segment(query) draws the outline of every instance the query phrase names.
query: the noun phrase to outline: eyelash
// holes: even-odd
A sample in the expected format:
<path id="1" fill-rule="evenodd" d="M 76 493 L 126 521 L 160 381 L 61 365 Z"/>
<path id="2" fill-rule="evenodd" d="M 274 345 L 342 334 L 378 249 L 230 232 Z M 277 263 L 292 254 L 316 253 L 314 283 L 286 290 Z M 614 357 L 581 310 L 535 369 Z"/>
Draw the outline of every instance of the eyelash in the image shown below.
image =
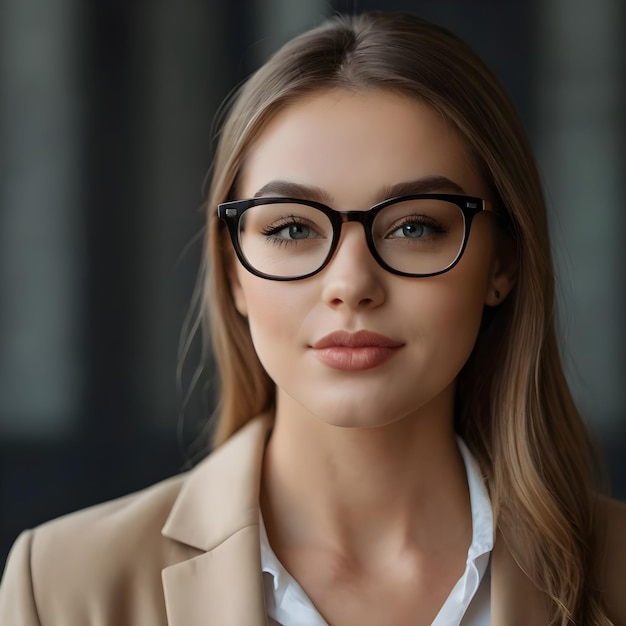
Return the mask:
<path id="1" fill-rule="evenodd" d="M 447 233 L 449 229 L 444 226 L 440 223 L 424 215 L 416 215 L 412 216 L 405 216 L 401 221 L 394 224 L 388 231 L 391 233 L 408 224 L 418 223 L 419 225 L 431 228 L 438 233 L 441 234 Z"/>
<path id="2" fill-rule="evenodd" d="M 297 224 L 308 228 L 312 228 L 306 221 L 294 215 L 289 215 L 278 218 L 273 224 L 262 229 L 261 234 L 267 237 L 267 241 L 274 245 L 283 246 L 293 243 L 293 241 L 288 239 L 273 236 L 278 232 L 287 227 Z"/>
<path id="3" fill-rule="evenodd" d="M 281 217 L 274 221 L 274 223 L 263 228 L 262 234 L 268 236 L 274 234 L 279 231 L 286 227 L 291 225 L 296 224 L 304 226 L 308 226 L 306 221 L 294 215 L 281 216 Z"/>

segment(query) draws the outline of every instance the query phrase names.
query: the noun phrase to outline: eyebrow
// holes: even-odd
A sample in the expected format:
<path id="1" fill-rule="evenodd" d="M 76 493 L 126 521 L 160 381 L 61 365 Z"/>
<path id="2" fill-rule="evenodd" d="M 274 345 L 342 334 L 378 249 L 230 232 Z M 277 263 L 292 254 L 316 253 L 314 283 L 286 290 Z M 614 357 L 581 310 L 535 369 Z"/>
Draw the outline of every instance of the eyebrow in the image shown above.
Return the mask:
<path id="1" fill-rule="evenodd" d="M 465 190 L 458 184 L 445 176 L 433 175 L 410 181 L 402 182 L 382 188 L 377 195 L 376 202 L 400 196 L 406 196 L 427 193 L 450 193 L 466 195 Z M 263 186 L 254 194 L 254 198 L 273 195 L 316 201 L 328 205 L 332 204 L 332 197 L 320 187 L 282 180 L 273 180 Z"/>
<path id="2" fill-rule="evenodd" d="M 311 200 L 326 204 L 331 204 L 331 197 L 323 190 L 319 187 L 281 180 L 273 180 L 261 187 L 254 195 L 254 198 L 273 195 Z"/>
<path id="3" fill-rule="evenodd" d="M 383 189 L 379 197 L 381 201 L 392 197 L 415 195 L 425 193 L 451 193 L 455 194 L 466 195 L 465 191 L 459 184 L 444 176 L 427 176 L 416 180 L 399 183 Z"/>

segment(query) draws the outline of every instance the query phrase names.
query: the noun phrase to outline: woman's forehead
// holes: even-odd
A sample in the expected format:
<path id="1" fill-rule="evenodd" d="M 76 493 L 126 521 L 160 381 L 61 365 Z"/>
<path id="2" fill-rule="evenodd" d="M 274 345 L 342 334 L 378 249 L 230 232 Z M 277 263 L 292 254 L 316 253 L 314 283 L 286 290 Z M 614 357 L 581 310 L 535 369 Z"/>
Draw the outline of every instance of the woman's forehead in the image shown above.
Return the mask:
<path id="1" fill-rule="evenodd" d="M 369 200 L 383 189 L 403 183 L 428 178 L 448 179 L 453 185 L 471 195 L 483 196 L 487 188 L 477 173 L 471 154 L 455 129 L 435 109 L 414 97 L 379 89 L 356 90 L 337 89 L 299 98 L 274 116 L 251 144 L 244 157 L 244 163 L 239 175 L 238 194 L 246 197 L 255 195 L 271 181 L 280 180 L 318 188 L 335 201 L 348 193 L 353 197 L 359 188 Z"/>

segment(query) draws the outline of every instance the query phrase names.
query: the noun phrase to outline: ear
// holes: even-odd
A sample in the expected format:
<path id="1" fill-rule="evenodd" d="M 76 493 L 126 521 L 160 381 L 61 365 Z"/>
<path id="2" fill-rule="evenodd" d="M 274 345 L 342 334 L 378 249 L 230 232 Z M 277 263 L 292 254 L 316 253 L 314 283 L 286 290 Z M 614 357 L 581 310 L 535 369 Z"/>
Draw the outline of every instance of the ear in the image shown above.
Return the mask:
<path id="1" fill-rule="evenodd" d="M 244 291 L 238 273 L 237 261 L 234 259 L 230 259 L 228 265 L 227 273 L 230 284 L 230 289 L 235 306 L 240 314 L 244 317 L 247 317 L 248 313 L 247 304 Z"/>
<path id="2" fill-rule="evenodd" d="M 518 264 L 515 243 L 508 237 L 505 237 L 498 243 L 496 252 L 490 268 L 490 274 L 485 297 L 485 305 L 490 306 L 498 306 L 504 301 L 516 283 Z"/>

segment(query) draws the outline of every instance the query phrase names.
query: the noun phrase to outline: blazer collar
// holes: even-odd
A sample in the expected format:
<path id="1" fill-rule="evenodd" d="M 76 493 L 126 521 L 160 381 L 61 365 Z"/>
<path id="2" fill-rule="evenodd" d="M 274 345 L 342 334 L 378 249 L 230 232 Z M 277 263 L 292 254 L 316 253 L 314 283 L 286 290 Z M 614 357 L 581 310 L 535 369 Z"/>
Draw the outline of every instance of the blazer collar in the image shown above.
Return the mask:
<path id="1" fill-rule="evenodd" d="M 162 531 L 164 536 L 196 549 L 191 551 L 191 557 L 163 570 L 162 575 L 168 622 L 169 626 L 205 626 L 210 623 L 225 626 L 266 626 L 266 618 L 259 541 L 259 491 L 264 446 L 273 421 L 265 414 L 251 421 L 189 473 L 183 485 Z"/>
<path id="2" fill-rule="evenodd" d="M 259 497 L 262 463 L 265 446 L 273 421 L 270 415 L 263 415 L 252 420 L 190 472 L 184 483 L 163 529 L 163 535 L 195 549 L 191 557 L 163 570 L 163 581 L 169 626 L 204 626 L 209 623 L 224 626 L 266 626 L 266 615 L 260 557 L 259 530 Z M 491 558 L 491 626 L 544 626 L 549 623 L 545 597 L 531 582 L 513 558 L 504 540 L 498 532 Z"/>
<path id="3" fill-rule="evenodd" d="M 163 535 L 204 551 L 212 550 L 241 528 L 259 523 L 259 496 L 262 461 L 266 442 L 272 423 L 270 415 L 262 415 L 250 421 L 190 472 L 184 483 L 163 529 Z"/>

